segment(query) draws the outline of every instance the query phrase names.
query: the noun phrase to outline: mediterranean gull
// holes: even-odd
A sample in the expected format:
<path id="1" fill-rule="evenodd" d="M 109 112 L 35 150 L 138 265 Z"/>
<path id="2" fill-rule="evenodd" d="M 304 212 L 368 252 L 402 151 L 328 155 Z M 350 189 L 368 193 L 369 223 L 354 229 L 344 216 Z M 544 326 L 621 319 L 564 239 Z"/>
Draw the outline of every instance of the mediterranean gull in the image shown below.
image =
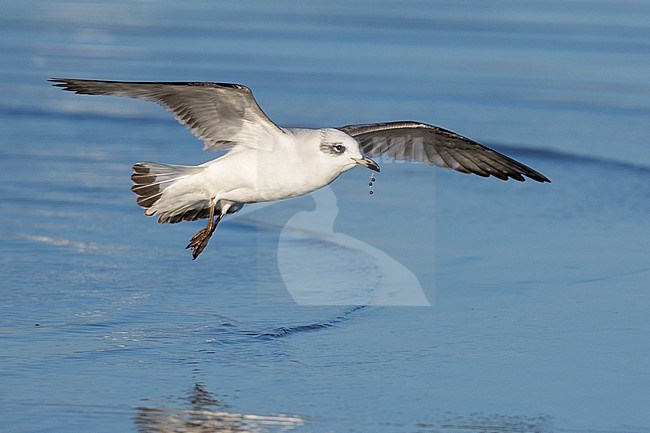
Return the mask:
<path id="1" fill-rule="evenodd" d="M 367 156 L 426 163 L 486 177 L 493 176 L 503 180 L 512 179 L 524 181 L 524 176 L 540 182 L 551 182 L 547 177 L 525 165 L 467 138 L 442 128 L 418 122 L 408 121 L 344 126 L 339 128 L 304 129 L 279 127 L 268 118 L 256 102 L 250 89 L 244 85 L 206 82 L 127 82 L 53 78 L 54 85 L 79 94 L 124 96 L 155 102 L 169 111 L 198 138 L 203 141 L 205 151 L 226 151 L 224 155 L 197 166 L 141 162 L 133 165 L 132 190 L 138 197 L 137 202 L 148 216 L 158 216 L 158 223 L 175 223 L 207 218 L 207 226 L 196 233 L 186 248 L 192 248 L 194 260 L 202 252 L 223 216 L 239 211 L 244 204 L 281 200 L 305 195 L 330 184 L 341 174 L 359 165 L 379 173 L 380 166 Z"/>

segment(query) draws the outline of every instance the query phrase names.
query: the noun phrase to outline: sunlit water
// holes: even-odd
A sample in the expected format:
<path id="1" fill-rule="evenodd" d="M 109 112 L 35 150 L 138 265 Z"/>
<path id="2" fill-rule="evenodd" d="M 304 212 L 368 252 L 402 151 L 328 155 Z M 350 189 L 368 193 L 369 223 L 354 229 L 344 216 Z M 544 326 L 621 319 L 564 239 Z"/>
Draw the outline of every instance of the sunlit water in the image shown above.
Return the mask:
<path id="1" fill-rule="evenodd" d="M 300 431 L 311 432 L 650 431 L 649 250 L 650 142 L 650 5 L 645 2 L 232 2 L 63 2 L 27 1 L 1 5 L 0 196 L 2 285 L 0 308 L 0 423 L 7 432 Z M 437 124 L 485 142 L 538 169 L 553 180 L 553 184 L 502 182 L 428 167 L 385 162 L 369 196 L 367 170 L 356 169 L 344 175 L 322 194 L 257 208 L 222 223 L 203 256 L 193 262 L 183 246 L 203 223 L 160 225 L 142 215 L 129 190 L 130 165 L 142 160 L 193 164 L 209 159 L 198 142 L 159 108 L 136 100 L 69 95 L 47 85 L 51 76 L 139 80 L 240 82 L 250 86 L 269 117 L 284 126 L 314 126 L 412 119 Z M 399 285 L 395 278 L 421 290 L 399 293 L 417 307 L 376 306 Z"/>

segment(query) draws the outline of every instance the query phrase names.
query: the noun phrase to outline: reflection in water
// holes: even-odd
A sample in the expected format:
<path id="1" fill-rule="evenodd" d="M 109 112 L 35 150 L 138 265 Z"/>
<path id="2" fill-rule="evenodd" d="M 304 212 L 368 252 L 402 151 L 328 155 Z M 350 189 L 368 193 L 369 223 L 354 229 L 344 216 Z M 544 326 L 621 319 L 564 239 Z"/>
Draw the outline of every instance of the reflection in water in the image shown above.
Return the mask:
<path id="1" fill-rule="evenodd" d="M 196 384 L 188 398 L 190 409 L 180 409 L 139 407 L 135 420 L 138 433 L 233 433 L 237 432 L 266 433 L 293 431 L 305 424 L 302 418 L 279 415 L 270 416 L 236 413 L 228 411 L 226 405 L 216 399 L 200 385 Z M 430 422 L 415 423 L 413 431 L 425 433 L 545 433 L 554 431 L 553 418 L 547 415 L 531 416 L 488 414 L 475 412 L 467 415 L 449 413 L 443 418 L 434 417 Z"/>
<path id="2" fill-rule="evenodd" d="M 297 417 L 244 414 L 229 412 L 224 410 L 224 406 L 200 385 L 196 384 L 188 400 L 191 405 L 191 409 L 181 409 L 138 407 L 135 422 L 139 433 L 218 433 L 243 432 L 260 433 L 290 431 L 303 424 L 303 420 Z"/>

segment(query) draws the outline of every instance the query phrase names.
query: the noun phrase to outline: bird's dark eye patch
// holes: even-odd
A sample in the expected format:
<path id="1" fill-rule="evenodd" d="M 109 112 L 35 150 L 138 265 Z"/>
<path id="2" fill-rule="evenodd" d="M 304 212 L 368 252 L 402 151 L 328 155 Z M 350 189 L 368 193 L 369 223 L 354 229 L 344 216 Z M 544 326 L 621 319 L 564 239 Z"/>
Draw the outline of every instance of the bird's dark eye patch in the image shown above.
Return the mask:
<path id="1" fill-rule="evenodd" d="M 344 145 L 340 143 L 336 142 L 337 143 L 325 143 L 320 145 L 320 148 L 322 152 L 334 155 L 339 155 L 345 152 L 346 149 Z"/>

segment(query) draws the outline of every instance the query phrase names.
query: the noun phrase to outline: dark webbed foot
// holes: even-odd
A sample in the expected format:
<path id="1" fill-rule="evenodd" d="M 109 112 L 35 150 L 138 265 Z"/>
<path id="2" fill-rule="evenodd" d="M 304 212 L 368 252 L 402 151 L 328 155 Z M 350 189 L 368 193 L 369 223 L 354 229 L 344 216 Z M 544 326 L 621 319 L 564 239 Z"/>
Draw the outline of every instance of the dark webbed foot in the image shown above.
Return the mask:
<path id="1" fill-rule="evenodd" d="M 215 203 L 213 199 L 210 200 L 210 211 L 208 219 L 208 223 L 206 227 L 198 231 L 192 238 L 186 248 L 187 249 L 192 249 L 193 260 L 197 258 L 206 247 L 210 239 L 223 215 L 221 213 L 214 219 L 215 207 Z"/>
<path id="2" fill-rule="evenodd" d="M 216 227 L 216 223 L 213 223 L 198 231 L 193 237 L 185 249 L 192 249 L 193 259 L 196 259 L 205 248 L 207 245 Z"/>

